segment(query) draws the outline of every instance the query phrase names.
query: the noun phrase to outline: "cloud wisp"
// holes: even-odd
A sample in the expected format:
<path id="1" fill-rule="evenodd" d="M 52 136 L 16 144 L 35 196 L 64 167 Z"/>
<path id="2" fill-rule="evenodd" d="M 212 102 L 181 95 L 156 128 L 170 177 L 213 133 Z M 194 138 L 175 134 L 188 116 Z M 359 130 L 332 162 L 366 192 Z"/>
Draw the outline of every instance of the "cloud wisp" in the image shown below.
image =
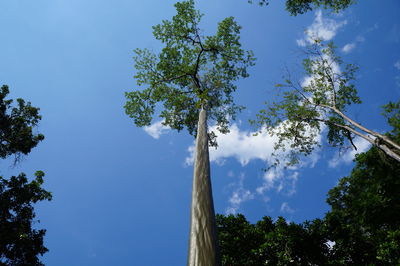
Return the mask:
<path id="1" fill-rule="evenodd" d="M 400 75 L 396 75 L 395 77 L 395 81 L 397 86 L 400 87 Z M 399 60 L 395 62 L 394 67 L 398 70 L 400 71 L 400 58 Z"/>
<path id="2" fill-rule="evenodd" d="M 146 126 L 143 128 L 145 132 L 155 139 L 159 139 L 162 134 L 166 134 L 170 129 L 170 127 L 163 125 L 163 121 L 162 120 L 149 125 L 151 126 Z"/>
<path id="3" fill-rule="evenodd" d="M 229 202 L 229 206 L 224 210 L 227 215 L 232 214 L 237 214 L 238 210 L 239 210 L 242 203 L 249 200 L 254 199 L 254 193 L 253 193 L 249 190 L 245 188 L 244 187 L 243 183 L 245 176 L 242 172 L 239 176 L 239 180 L 237 183 L 233 183 L 229 185 L 229 187 L 233 187 L 234 189 L 228 201 Z"/>
<path id="4" fill-rule="evenodd" d="M 257 195 L 265 199 L 267 192 L 273 190 L 284 195 L 289 197 L 296 193 L 296 186 L 298 178 L 300 174 L 300 169 L 304 167 L 314 167 L 320 157 L 320 152 L 317 148 L 315 152 L 308 156 L 303 158 L 299 164 L 294 166 L 286 167 L 286 155 L 289 150 L 289 144 L 288 142 L 286 152 L 279 152 L 274 149 L 274 145 L 277 140 L 277 136 L 272 136 L 264 130 L 259 133 L 244 130 L 240 130 L 235 123 L 230 128 L 230 133 L 226 134 L 216 133 L 218 145 L 218 149 L 210 148 L 210 161 L 220 165 L 224 164 L 228 158 L 235 158 L 244 168 L 250 161 L 257 160 L 264 162 L 267 167 L 274 164 L 276 157 L 271 154 L 275 152 L 282 163 L 267 170 L 263 176 L 261 184 L 257 187 L 253 193 L 248 190 L 244 190 L 240 185 L 231 199 L 230 213 L 237 209 L 233 203 L 241 203 L 243 199 L 247 200 L 252 199 Z M 188 148 L 189 155 L 186 159 L 186 165 L 193 164 L 195 147 L 194 144 Z M 321 144 L 321 133 L 315 137 L 317 142 Z M 215 130 L 215 127 L 211 127 L 210 130 Z"/>
<path id="5" fill-rule="evenodd" d="M 371 32 L 377 30 L 379 27 L 377 23 L 376 23 L 371 27 L 370 27 L 362 33 L 356 37 L 354 41 L 349 43 L 348 43 L 342 47 L 341 51 L 346 54 L 352 52 L 357 46 L 359 44 L 363 43 L 365 40 L 365 35 L 366 35 Z"/>
<path id="6" fill-rule="evenodd" d="M 284 202 L 281 204 L 280 211 L 282 213 L 291 214 L 295 212 L 295 210 L 290 207 L 288 203 L 289 202 Z"/>
<path id="7" fill-rule="evenodd" d="M 248 164 L 251 160 L 255 160 L 257 159 L 265 161 L 269 160 L 273 151 L 273 146 L 276 139 L 267 133 L 262 133 L 255 136 L 255 132 L 245 131 L 241 131 L 236 124 L 234 124 L 229 128 L 230 132 L 227 134 L 222 134 L 218 131 L 217 131 L 215 126 L 210 128 L 210 130 L 216 132 L 218 148 L 210 148 L 210 161 L 219 164 L 224 164 L 226 159 L 232 157 L 238 160 L 241 165 L 244 166 Z M 186 159 L 186 164 L 193 164 L 195 147 L 194 144 L 188 148 L 190 155 Z"/>
<path id="8" fill-rule="evenodd" d="M 328 41 L 334 38 L 340 28 L 347 24 L 347 20 L 339 21 L 332 19 L 328 18 L 324 18 L 320 9 L 315 13 L 315 17 L 313 22 L 305 31 L 305 37 L 296 40 L 297 44 L 304 47 L 308 44 L 313 44 L 315 39 L 319 39 L 323 41 Z"/>

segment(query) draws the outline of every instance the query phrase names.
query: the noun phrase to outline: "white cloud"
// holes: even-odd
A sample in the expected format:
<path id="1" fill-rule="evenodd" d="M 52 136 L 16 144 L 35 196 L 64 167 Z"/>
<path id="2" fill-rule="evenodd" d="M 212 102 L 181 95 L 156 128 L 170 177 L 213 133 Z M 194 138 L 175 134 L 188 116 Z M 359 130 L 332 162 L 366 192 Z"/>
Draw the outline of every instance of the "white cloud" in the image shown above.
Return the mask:
<path id="1" fill-rule="evenodd" d="M 340 164 L 347 164 L 351 163 L 354 159 L 356 154 L 358 154 L 367 151 L 371 145 L 369 142 L 364 139 L 360 137 L 358 137 L 353 140 L 354 144 L 357 148 L 357 150 L 356 150 L 352 147 L 347 150 L 344 153 L 339 151 L 335 153 L 334 157 L 328 162 L 329 167 L 333 168 L 339 165 Z"/>
<path id="2" fill-rule="evenodd" d="M 233 157 L 243 166 L 254 160 L 259 160 L 264 161 L 267 165 L 271 165 L 275 162 L 275 158 L 271 155 L 274 151 L 274 144 L 278 139 L 274 136 L 270 136 L 267 132 L 263 131 L 257 135 L 250 131 L 241 131 L 235 123 L 230 128 L 230 133 L 224 134 L 216 132 L 218 145 L 218 149 L 210 148 L 210 161 L 219 164 L 223 164 L 226 159 Z M 313 167 L 320 157 L 318 148 L 312 154 L 306 157 L 302 158 L 301 162 L 297 165 L 289 167 L 285 167 L 286 158 L 285 157 L 286 153 L 282 152 L 277 155 L 281 161 L 280 165 L 271 168 L 264 174 L 262 183 L 255 190 L 256 194 L 268 200 L 269 198 L 264 194 L 270 190 L 274 190 L 289 197 L 296 192 L 296 186 L 299 174 L 299 169 L 303 167 Z M 246 190 L 238 189 L 233 198 L 231 203 L 238 199 L 244 199 L 249 200 L 250 194 L 253 198 L 253 194 Z M 190 156 L 186 158 L 186 164 L 193 164 L 195 147 L 194 144 L 188 148 Z M 321 136 L 320 134 L 316 136 L 316 142 L 321 143 Z M 235 206 L 230 206 L 230 214 L 235 210 Z M 215 130 L 215 127 L 211 127 L 211 130 Z"/>
<path id="3" fill-rule="evenodd" d="M 356 43 L 352 42 L 354 43 L 349 43 L 345 45 L 342 49 L 343 52 L 348 53 L 352 51 L 356 46 Z"/>
<path id="4" fill-rule="evenodd" d="M 298 46 L 305 47 L 307 44 L 305 40 L 303 39 L 297 39 L 296 42 Z"/>
<path id="5" fill-rule="evenodd" d="M 400 60 L 398 60 L 394 65 L 394 67 L 398 69 L 399 71 L 400 69 Z"/>
<path id="6" fill-rule="evenodd" d="M 396 75 L 398 76 L 395 76 L 395 82 L 398 87 L 400 87 L 400 75 Z M 394 67 L 398 69 L 399 71 L 400 69 L 400 61 L 399 59 L 396 63 L 395 61 Z"/>
<path id="7" fill-rule="evenodd" d="M 337 21 L 333 19 L 328 18 L 324 18 L 320 9 L 315 14 L 315 18 L 312 24 L 307 28 L 305 32 L 306 36 L 302 39 L 297 39 L 297 44 L 300 46 L 305 46 L 307 42 L 313 44 L 315 39 L 320 39 L 324 41 L 328 41 L 332 39 L 336 34 L 339 29 L 343 26 L 347 24 L 346 20 L 341 21 Z"/>
<path id="8" fill-rule="evenodd" d="M 352 51 L 356 48 L 358 43 L 363 43 L 365 41 L 365 37 L 361 35 L 359 35 L 354 39 L 356 40 L 352 42 L 347 44 L 341 49 L 342 51 L 342 52 L 346 53 L 350 53 Z"/>
<path id="9" fill-rule="evenodd" d="M 170 129 L 170 127 L 163 125 L 163 121 L 159 121 L 154 123 L 149 126 L 146 126 L 143 128 L 145 132 L 155 139 L 159 139 L 159 137 L 163 134 L 167 133 Z"/>
<path id="10" fill-rule="evenodd" d="M 400 87 L 400 74 L 399 76 L 395 76 L 395 82 L 398 87 Z"/>
<path id="11" fill-rule="evenodd" d="M 218 131 L 216 131 L 216 127 L 211 127 L 210 130 L 216 132 L 218 145 L 218 149 L 212 148 L 210 150 L 210 161 L 223 164 L 224 160 L 230 157 L 236 158 L 240 162 L 243 167 L 252 160 L 259 159 L 265 161 L 270 161 L 275 141 L 277 141 L 277 137 L 272 137 L 266 132 L 254 136 L 255 132 L 241 131 L 235 123 L 229 128 L 230 132 L 227 134 L 222 134 Z M 188 148 L 190 155 L 186 160 L 186 164 L 192 164 L 194 159 L 195 146 L 193 145 Z"/>
<path id="12" fill-rule="evenodd" d="M 297 171 L 299 167 L 293 167 L 293 169 L 285 169 L 281 166 L 277 166 L 268 170 L 263 177 L 263 182 L 260 186 L 256 188 L 256 192 L 260 195 L 265 195 L 266 192 L 273 189 L 277 192 L 285 195 L 289 197 L 296 193 L 296 185 L 298 180 L 299 172 Z M 312 167 L 311 165 L 308 166 Z"/>
<path id="13" fill-rule="evenodd" d="M 369 27 L 366 31 L 366 33 L 368 33 L 372 31 L 377 30 L 379 27 L 378 23 L 375 23 L 373 26 Z"/>
<path id="14" fill-rule="evenodd" d="M 261 130 L 261 132 L 241 131 L 235 123 L 229 128 L 230 132 L 227 134 L 223 134 L 216 130 L 216 126 L 211 127 L 210 130 L 215 132 L 217 137 L 218 148 L 210 148 L 210 161 L 222 165 L 227 158 L 236 158 L 240 163 L 243 166 L 247 165 L 251 160 L 260 160 L 265 161 L 269 166 L 275 162 L 275 158 L 271 154 L 275 152 L 274 145 L 278 140 L 277 136 L 272 136 L 265 130 Z M 185 161 L 188 165 L 193 164 L 194 160 L 195 144 L 194 144 L 188 148 L 189 154 Z M 277 155 L 283 159 L 287 152 Z M 320 142 L 322 136 L 318 135 L 316 140 Z M 289 148 L 289 143 L 287 143 L 285 147 Z"/>
<path id="15" fill-rule="evenodd" d="M 253 199 L 254 199 L 254 194 L 250 192 L 250 190 L 244 188 L 243 182 L 244 178 L 245 177 L 243 173 L 239 175 L 239 181 L 230 185 L 231 186 L 235 187 L 234 191 L 233 191 L 231 196 L 228 201 L 229 201 L 230 205 L 225 210 L 226 214 L 236 214 L 239 209 L 241 204 L 246 201 Z"/>
<path id="16" fill-rule="evenodd" d="M 291 208 L 287 202 L 283 202 L 280 208 L 280 212 L 284 213 L 288 213 L 291 214 L 295 212 L 295 210 Z"/>
<path id="17" fill-rule="evenodd" d="M 374 24 L 374 25 L 366 30 L 362 33 L 356 37 L 354 41 L 345 45 L 341 50 L 345 53 L 349 53 L 354 50 L 357 46 L 359 44 L 364 42 L 365 40 L 364 34 L 365 35 L 377 29 L 378 29 L 378 24 Z"/>

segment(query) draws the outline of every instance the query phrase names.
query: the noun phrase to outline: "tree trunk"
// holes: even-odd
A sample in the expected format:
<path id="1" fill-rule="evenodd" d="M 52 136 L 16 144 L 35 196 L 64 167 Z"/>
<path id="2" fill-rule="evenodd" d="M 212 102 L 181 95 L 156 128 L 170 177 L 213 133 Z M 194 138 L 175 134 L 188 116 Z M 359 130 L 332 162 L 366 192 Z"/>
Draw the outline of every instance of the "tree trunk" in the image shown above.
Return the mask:
<path id="1" fill-rule="evenodd" d="M 319 105 L 329 109 L 333 111 L 344 119 L 353 126 L 364 133 L 359 132 L 355 129 L 348 125 L 344 125 L 336 123 L 331 122 L 326 120 L 316 120 L 325 122 L 330 123 L 338 127 L 343 128 L 354 134 L 359 136 L 359 137 L 363 138 L 381 150 L 388 156 L 400 162 L 400 145 L 396 143 L 386 136 L 374 131 L 367 128 L 358 123 L 347 116 L 335 107 L 327 105 Z M 373 136 L 375 139 L 371 138 L 369 135 Z"/>
<path id="2" fill-rule="evenodd" d="M 219 249 L 218 244 L 213 201 L 210 174 L 210 168 L 208 142 L 207 129 L 207 116 L 206 111 L 203 107 L 199 113 L 199 117 L 196 141 L 196 147 L 192 195 L 190 229 L 189 250 L 187 266 L 216 266 L 220 265 Z"/>

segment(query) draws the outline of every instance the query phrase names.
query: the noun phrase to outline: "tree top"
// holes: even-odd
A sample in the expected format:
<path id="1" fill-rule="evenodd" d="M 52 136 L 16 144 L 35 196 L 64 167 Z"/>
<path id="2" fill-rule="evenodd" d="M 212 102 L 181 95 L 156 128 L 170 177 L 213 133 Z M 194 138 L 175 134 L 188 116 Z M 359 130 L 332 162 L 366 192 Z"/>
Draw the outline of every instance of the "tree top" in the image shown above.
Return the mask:
<path id="1" fill-rule="evenodd" d="M 162 42 L 164 46 L 159 54 L 147 49 L 135 49 L 134 63 L 136 71 L 135 77 L 139 89 L 126 93 L 127 102 L 124 109 L 137 126 L 145 126 L 150 124 L 155 113 L 157 105 L 161 103 L 163 107 L 159 115 L 165 125 L 179 131 L 186 127 L 190 134 L 195 134 L 199 110 L 203 107 L 207 109 L 209 119 L 215 121 L 219 131 L 224 133 L 228 131 L 229 118 L 234 119 L 236 113 L 243 108 L 234 104 L 232 94 L 237 88 L 234 82 L 240 78 L 248 77 L 247 67 L 254 64 L 253 52 L 242 50 L 239 36 L 241 27 L 236 23 L 233 17 L 226 18 L 220 22 L 214 35 L 205 36 L 199 26 L 201 20 L 203 16 L 194 6 L 194 1 L 190 0 L 176 3 L 175 6 L 177 13 L 171 20 L 165 20 L 153 27 L 153 34 L 156 39 Z"/>

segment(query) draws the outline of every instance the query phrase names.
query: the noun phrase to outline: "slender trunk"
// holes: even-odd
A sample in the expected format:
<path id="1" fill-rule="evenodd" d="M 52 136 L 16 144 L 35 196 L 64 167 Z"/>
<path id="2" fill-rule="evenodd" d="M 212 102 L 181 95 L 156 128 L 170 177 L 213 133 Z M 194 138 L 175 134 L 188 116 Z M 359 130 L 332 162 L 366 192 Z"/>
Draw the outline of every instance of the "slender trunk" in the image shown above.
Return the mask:
<path id="1" fill-rule="evenodd" d="M 220 261 L 216 227 L 210 175 L 210 168 L 207 129 L 207 116 L 206 111 L 203 107 L 199 114 L 198 127 L 196 141 L 196 148 L 192 194 L 190 229 L 189 250 L 187 266 L 216 266 L 220 265 Z"/>

